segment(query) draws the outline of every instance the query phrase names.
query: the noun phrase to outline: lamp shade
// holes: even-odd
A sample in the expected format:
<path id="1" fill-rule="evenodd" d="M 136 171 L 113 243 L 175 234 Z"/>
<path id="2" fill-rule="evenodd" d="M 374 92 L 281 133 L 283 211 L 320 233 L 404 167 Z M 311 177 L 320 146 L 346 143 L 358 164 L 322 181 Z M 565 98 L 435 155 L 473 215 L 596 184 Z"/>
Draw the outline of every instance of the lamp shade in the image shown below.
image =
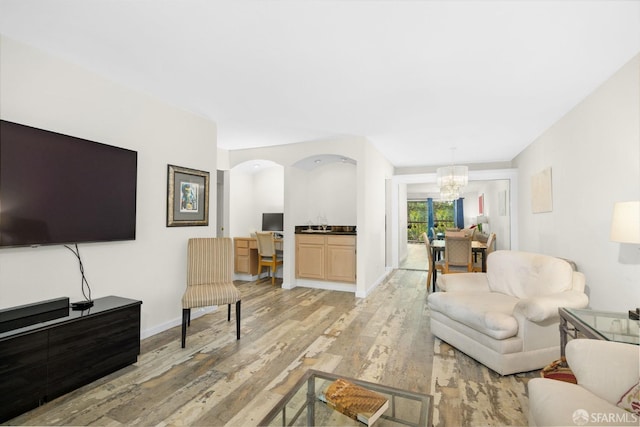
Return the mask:
<path id="1" fill-rule="evenodd" d="M 436 179 L 437 183 L 440 187 L 447 186 L 460 188 L 466 186 L 468 183 L 468 166 L 455 166 L 453 165 L 451 166 L 442 167 L 437 169 L 437 175 Z"/>
<path id="2" fill-rule="evenodd" d="M 484 223 L 488 223 L 488 217 L 484 216 L 478 216 L 477 219 L 477 223 L 479 224 Z"/>
<path id="3" fill-rule="evenodd" d="M 640 244 L 640 201 L 632 201 L 628 202 L 615 202 L 611 226 L 610 240 L 618 242 L 627 243 Z"/>

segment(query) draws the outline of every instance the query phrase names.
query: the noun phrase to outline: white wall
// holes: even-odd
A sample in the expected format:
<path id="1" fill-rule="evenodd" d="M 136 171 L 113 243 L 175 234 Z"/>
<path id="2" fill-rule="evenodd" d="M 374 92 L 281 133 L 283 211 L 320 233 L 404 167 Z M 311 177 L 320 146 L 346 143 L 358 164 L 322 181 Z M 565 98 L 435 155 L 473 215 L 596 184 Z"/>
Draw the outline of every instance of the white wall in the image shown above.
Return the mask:
<path id="1" fill-rule="evenodd" d="M 391 164 L 371 145 L 366 145 L 362 163 L 364 167 L 358 169 L 358 266 L 357 273 L 360 277 L 364 277 L 364 281 L 358 280 L 358 288 L 355 296 L 363 297 L 367 295 L 385 278 L 388 271 L 385 264 L 386 245 L 391 243 L 387 241 L 386 222 L 387 179 L 391 178 L 394 170 Z"/>
<path id="2" fill-rule="evenodd" d="M 397 186 L 397 214 L 398 222 L 397 220 L 398 244 L 398 261 L 400 264 L 405 261 L 408 255 L 408 205 L 407 184 L 402 183 Z"/>
<path id="3" fill-rule="evenodd" d="M 229 226 L 230 232 L 230 237 L 249 237 L 251 232 L 257 230 L 259 226 L 255 220 L 255 212 L 253 203 L 254 197 L 253 176 L 239 169 L 231 169 L 229 176 L 229 210 L 230 222 Z"/>
<path id="4" fill-rule="evenodd" d="M 296 218 L 296 225 L 303 225 L 310 221 L 314 224 L 319 224 L 318 217 L 324 215 L 329 225 L 356 225 L 357 221 L 357 166 L 350 163 L 335 162 L 320 166 L 311 171 L 307 172 L 305 181 L 300 182 L 299 203 L 304 203 L 306 212 L 303 217 Z"/>
<path id="5" fill-rule="evenodd" d="M 148 335 L 178 322 L 181 311 L 180 299 L 185 288 L 186 266 L 186 244 L 189 237 L 215 235 L 216 135 L 215 123 L 190 114 L 102 78 L 88 71 L 2 36 L 0 40 L 0 114 L 3 119 L 138 151 L 137 236 L 134 242 L 80 244 L 86 274 L 93 291 L 93 297 L 116 295 L 142 300 L 142 335 Z M 81 299 L 80 278 L 77 261 L 71 253 L 61 245 L 35 248 L 0 249 L 0 309 L 67 295 L 72 301 Z M 167 164 L 173 164 L 211 172 L 210 226 L 166 228 L 166 206 Z"/>
<path id="6" fill-rule="evenodd" d="M 281 165 L 274 165 L 262 167 L 256 172 L 250 168 L 237 166 L 230 170 L 230 200 L 229 204 L 230 218 L 230 237 L 248 237 L 253 231 L 262 231 L 262 213 L 278 213 L 284 211 L 284 170 Z"/>
<path id="7" fill-rule="evenodd" d="M 509 210 L 510 200 L 510 180 L 489 180 L 483 182 L 482 194 L 484 195 L 484 216 L 488 218 L 488 223 L 483 224 L 483 233 L 496 233 L 496 249 L 510 249 L 510 244 L 511 238 L 510 233 L 511 224 Z M 474 225 L 477 221 L 478 203 L 479 194 L 473 199 L 476 216 L 471 218 Z M 502 201 L 503 209 L 499 208 Z M 504 200 L 500 199 L 502 193 Z"/>
<path id="8" fill-rule="evenodd" d="M 640 55 L 638 55 L 542 135 L 513 161 L 519 172 L 519 228 L 521 249 L 569 258 L 576 262 L 580 271 L 586 274 L 591 308 L 620 311 L 640 306 L 640 247 L 609 241 L 610 223 L 614 202 L 640 199 Z M 553 212 L 533 214 L 531 208 L 531 177 L 548 167 L 552 167 Z"/>

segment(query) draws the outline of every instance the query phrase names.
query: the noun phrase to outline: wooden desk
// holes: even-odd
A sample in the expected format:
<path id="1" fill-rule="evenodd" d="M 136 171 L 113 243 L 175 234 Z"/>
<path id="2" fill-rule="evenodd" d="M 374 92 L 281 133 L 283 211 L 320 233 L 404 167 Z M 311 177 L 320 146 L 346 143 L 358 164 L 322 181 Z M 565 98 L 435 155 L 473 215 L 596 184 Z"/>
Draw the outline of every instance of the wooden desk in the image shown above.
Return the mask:
<path id="1" fill-rule="evenodd" d="M 437 276 L 437 271 L 435 267 L 435 261 L 438 259 L 439 255 L 444 253 L 445 249 L 446 240 L 435 240 L 431 242 L 432 254 L 432 265 L 430 266 L 432 273 L 432 292 L 435 292 L 435 287 Z M 487 247 L 486 243 L 484 243 L 477 241 L 472 241 L 472 252 L 476 253 L 480 253 L 482 257 L 482 271 L 486 273 L 486 259 L 485 255 Z"/>
<path id="2" fill-rule="evenodd" d="M 257 239 L 252 237 L 234 237 L 234 269 L 235 273 L 249 274 L 249 275 L 254 276 L 258 274 L 258 258 Z M 283 239 L 275 239 L 277 249 L 282 251 Z"/>

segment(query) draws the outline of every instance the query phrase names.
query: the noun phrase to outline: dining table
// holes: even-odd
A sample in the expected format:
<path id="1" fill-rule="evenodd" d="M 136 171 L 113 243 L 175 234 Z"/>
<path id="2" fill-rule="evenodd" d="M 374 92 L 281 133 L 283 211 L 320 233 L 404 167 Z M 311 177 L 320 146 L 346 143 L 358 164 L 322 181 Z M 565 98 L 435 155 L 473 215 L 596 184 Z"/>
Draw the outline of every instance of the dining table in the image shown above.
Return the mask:
<path id="1" fill-rule="evenodd" d="M 436 260 L 440 259 L 442 254 L 444 254 L 446 247 L 446 240 L 434 240 L 431 242 L 432 258 L 432 265 L 430 266 L 432 273 L 432 292 L 435 292 L 435 288 L 437 276 L 437 270 L 435 267 Z M 474 255 L 481 254 L 482 272 L 486 272 L 486 251 L 487 247 L 486 243 L 474 240 L 470 243 L 472 243 L 472 251 Z"/>

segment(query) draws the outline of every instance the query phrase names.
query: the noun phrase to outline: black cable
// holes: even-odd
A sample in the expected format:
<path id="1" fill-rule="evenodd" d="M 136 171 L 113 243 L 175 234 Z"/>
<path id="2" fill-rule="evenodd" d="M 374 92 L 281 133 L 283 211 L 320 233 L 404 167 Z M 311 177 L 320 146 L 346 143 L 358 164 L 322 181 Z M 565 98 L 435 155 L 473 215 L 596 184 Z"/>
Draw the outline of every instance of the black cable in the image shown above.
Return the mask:
<path id="1" fill-rule="evenodd" d="M 84 269 L 80 254 L 79 249 L 77 244 L 75 244 L 75 251 L 67 245 L 63 245 L 68 249 L 75 255 L 79 262 L 79 267 L 81 274 L 81 290 L 84 297 L 86 301 L 91 301 L 91 289 L 84 272 Z M 86 283 L 87 293 L 85 291 L 85 285 Z M 87 295 L 88 292 L 88 297 Z"/>

